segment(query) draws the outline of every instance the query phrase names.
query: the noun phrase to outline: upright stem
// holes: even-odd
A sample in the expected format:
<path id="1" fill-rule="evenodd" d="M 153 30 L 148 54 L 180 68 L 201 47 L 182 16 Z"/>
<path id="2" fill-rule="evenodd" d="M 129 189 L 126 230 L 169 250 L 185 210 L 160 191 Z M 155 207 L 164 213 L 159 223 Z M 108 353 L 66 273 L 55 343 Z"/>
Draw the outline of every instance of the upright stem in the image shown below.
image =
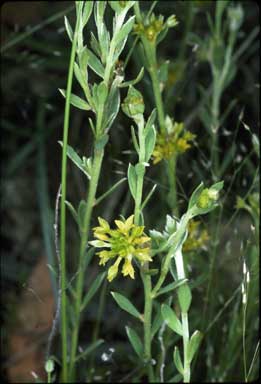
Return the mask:
<path id="1" fill-rule="evenodd" d="M 152 297 L 151 292 L 152 288 L 151 279 L 150 275 L 148 274 L 149 268 L 148 263 L 144 263 L 141 269 L 141 277 L 143 282 L 145 299 L 144 314 L 144 360 L 147 365 L 149 382 L 152 382 L 154 379 L 153 368 L 151 364 L 151 327 L 152 305 Z M 145 143 L 143 131 L 144 127 L 144 122 L 142 117 L 142 119 L 137 120 L 140 151 L 139 154 L 139 164 L 141 166 L 137 175 L 137 185 L 135 197 L 134 222 L 138 226 L 140 223 L 141 208 L 142 198 L 143 184 L 144 178 L 145 168 L 143 164 L 145 160 Z"/>
<path id="2" fill-rule="evenodd" d="M 84 275 L 85 271 L 84 264 L 89 233 L 91 216 L 94 204 L 101 167 L 104 151 L 102 150 L 95 149 L 90 184 L 88 193 L 87 198 L 87 204 L 84 218 L 84 222 L 82 231 L 81 236 L 80 253 L 79 262 L 79 272 L 76 285 L 76 291 L 75 314 L 74 327 L 72 335 L 71 355 L 70 360 L 70 379 L 72 380 L 74 376 L 74 366 L 77 349 L 79 332 L 80 324 L 80 315 L 81 311 L 82 297 L 84 285 Z"/>
<path id="3" fill-rule="evenodd" d="M 188 312 L 182 312 L 181 315 L 182 324 L 183 336 L 182 334 L 183 340 L 183 348 L 184 364 L 183 362 L 184 372 L 183 379 L 184 383 L 186 383 L 190 382 L 190 363 L 188 359 L 188 353 L 189 333 L 188 316 Z M 176 253 L 175 258 L 175 262 L 177 271 L 177 275 L 178 279 L 185 279 L 186 277 L 184 267 L 182 252 L 180 248 L 179 248 Z"/>
<path id="4" fill-rule="evenodd" d="M 68 381 L 67 358 L 67 333 L 66 298 L 66 207 L 65 203 L 66 197 L 66 186 L 67 176 L 66 172 L 67 166 L 67 154 L 68 132 L 69 128 L 70 106 L 71 90 L 72 86 L 73 70 L 74 60 L 75 62 L 76 49 L 77 33 L 79 22 L 79 17 L 77 17 L 75 31 L 71 52 L 67 83 L 66 98 L 64 118 L 63 137 L 62 165 L 61 180 L 61 216 L 60 239 L 61 270 L 61 288 L 62 292 L 61 297 L 61 316 L 62 350 L 62 381 L 66 383 Z"/>

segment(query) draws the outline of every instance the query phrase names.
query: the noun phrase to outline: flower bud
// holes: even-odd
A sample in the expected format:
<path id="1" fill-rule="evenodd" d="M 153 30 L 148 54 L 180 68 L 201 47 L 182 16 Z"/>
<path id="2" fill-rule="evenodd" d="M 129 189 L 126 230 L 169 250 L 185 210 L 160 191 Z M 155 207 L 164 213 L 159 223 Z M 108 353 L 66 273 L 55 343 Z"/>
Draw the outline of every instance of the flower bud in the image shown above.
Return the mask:
<path id="1" fill-rule="evenodd" d="M 48 373 L 50 373 L 54 371 L 54 363 L 52 359 L 48 359 L 45 364 L 45 371 Z"/>
<path id="2" fill-rule="evenodd" d="M 240 27 L 243 21 L 243 10 L 241 6 L 242 5 L 238 5 L 234 7 L 230 7 L 228 10 L 228 16 L 230 20 L 230 22 L 229 27 L 231 31 L 237 31 Z"/>
<path id="3" fill-rule="evenodd" d="M 175 15 L 172 15 L 167 19 L 166 24 L 168 28 L 175 27 L 178 23 L 177 19 Z"/>
<path id="4" fill-rule="evenodd" d="M 124 100 L 122 107 L 123 112 L 128 116 L 132 118 L 137 115 L 143 114 L 145 109 L 142 94 L 137 90 L 134 87 L 130 86 L 129 89 L 127 96 Z"/>
<path id="5" fill-rule="evenodd" d="M 146 28 L 145 33 L 146 36 L 149 41 L 154 41 L 156 37 L 157 32 L 156 31 L 153 26 L 150 26 Z"/>

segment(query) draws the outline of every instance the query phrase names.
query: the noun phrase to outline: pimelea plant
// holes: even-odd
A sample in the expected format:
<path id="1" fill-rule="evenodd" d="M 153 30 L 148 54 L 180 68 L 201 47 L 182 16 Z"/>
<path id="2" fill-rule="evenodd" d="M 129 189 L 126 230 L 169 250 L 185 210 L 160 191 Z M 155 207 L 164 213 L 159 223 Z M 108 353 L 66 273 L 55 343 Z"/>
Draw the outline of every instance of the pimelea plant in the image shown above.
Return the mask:
<path id="1" fill-rule="evenodd" d="M 201 249 L 210 238 L 208 231 L 202 229 L 197 217 L 213 211 L 218 205 L 224 181 L 217 181 L 221 174 L 217 150 L 217 133 L 221 123 L 219 106 L 222 93 L 231 80 L 228 76 L 233 63 L 232 56 L 236 35 L 242 20 L 242 13 L 239 7 L 230 7 L 227 12 L 229 23 L 229 45 L 224 55 L 219 51 L 223 36 L 221 32 L 221 17 L 226 7 L 223 3 L 216 6 L 215 33 L 211 42 L 213 56 L 210 61 L 213 78 L 213 92 L 211 98 L 211 159 L 214 165 L 214 184 L 207 188 L 202 181 L 191 195 L 183 215 L 178 203 L 176 180 L 177 162 L 181 160 L 181 155 L 193 147 L 196 137 L 186 126 L 184 122 L 177 121 L 165 112 L 162 94 L 168 79 L 168 62 L 159 65 L 157 54 L 158 44 L 163 40 L 171 28 L 175 28 L 180 24 L 174 14 L 166 18 L 153 12 L 156 2 L 152 3 L 148 12 L 141 13 L 139 1 L 77 1 L 75 6 L 76 12 L 76 22 L 74 31 L 66 17 L 65 26 L 72 45 L 67 85 L 67 90 L 59 89 L 66 100 L 64 119 L 64 136 L 61 142 L 62 151 L 60 247 L 58 243 L 58 211 L 60 190 L 57 195 L 56 208 L 56 238 L 60 269 L 60 294 L 57 305 L 57 314 L 49 340 L 47 359 L 45 368 L 51 383 L 54 370 L 54 359 L 50 354 L 52 340 L 61 309 L 62 369 L 61 382 L 77 382 L 77 363 L 105 341 L 98 338 L 83 351 L 79 351 L 79 335 L 81 314 L 86 308 L 106 277 L 109 283 L 128 277 L 133 285 L 140 277 L 143 285 L 142 303 L 144 308 L 140 312 L 123 291 L 119 292 L 111 291 L 112 296 L 121 309 L 137 319 L 137 328 L 126 326 L 127 337 L 139 360 L 140 376 L 149 382 L 164 381 L 164 357 L 158 358 L 154 342 L 157 332 L 163 350 L 162 333 L 166 325 L 169 329 L 171 342 L 174 346 L 172 361 L 180 381 L 191 382 L 191 367 L 204 335 L 204 329 L 191 329 L 190 309 L 192 304 L 192 293 L 186 259 L 188 252 Z M 127 175 L 101 195 L 97 197 L 97 188 L 99 184 L 105 149 L 114 123 L 120 111 L 120 107 L 131 123 L 124 128 L 129 129 L 137 159 L 136 163 L 126 163 Z M 169 212 L 166 216 L 164 229 L 160 230 L 157 223 L 148 225 L 143 213 L 146 206 L 157 187 L 157 182 L 146 196 L 144 190 L 146 172 L 152 165 L 156 169 L 158 163 L 164 164 L 168 187 L 167 199 Z M 90 116 L 88 122 L 93 135 L 92 152 L 88 158 L 86 152 L 82 157 L 68 143 L 68 136 L 70 105 L 87 112 Z M 96 219 L 92 210 L 126 179 L 134 206 L 130 215 L 113 217 L 114 224 L 109 223 L 102 214 Z M 144 95 L 134 86 L 142 79 L 144 72 L 143 66 L 134 80 L 125 80 L 123 71 L 138 40 L 140 45 L 142 61 L 151 81 L 155 108 L 148 115 Z M 77 225 L 80 240 L 76 271 L 72 280 L 68 281 L 66 254 L 66 207 L 70 211 Z M 67 157 L 84 174 L 86 182 L 86 199 L 76 204 L 67 200 L 66 191 L 66 173 Z M 87 269 L 95 252 L 101 269 L 85 294 L 84 287 Z M 91 32 L 86 45 L 84 32 L 93 14 L 97 33 Z M 135 37 L 135 41 L 125 60 L 121 56 L 131 32 Z M 79 83 L 83 93 L 79 96 L 72 93 L 73 78 Z M 246 300 L 246 290 L 249 277 L 245 271 L 243 300 Z M 112 26 L 107 26 L 106 11 L 113 14 Z M 250 210 L 249 205 L 238 198 L 238 207 Z M 121 101 L 120 88 L 128 88 L 127 96 Z M 245 361 L 244 368 L 246 380 L 248 375 Z M 212 227 L 216 223 L 212 215 Z"/>

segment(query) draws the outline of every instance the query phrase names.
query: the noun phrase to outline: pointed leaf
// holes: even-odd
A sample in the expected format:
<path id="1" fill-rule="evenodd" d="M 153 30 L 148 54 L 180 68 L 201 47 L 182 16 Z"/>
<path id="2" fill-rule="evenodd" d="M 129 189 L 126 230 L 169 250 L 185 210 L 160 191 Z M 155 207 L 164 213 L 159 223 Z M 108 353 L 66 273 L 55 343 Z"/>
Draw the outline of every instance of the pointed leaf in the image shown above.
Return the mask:
<path id="1" fill-rule="evenodd" d="M 87 102 L 76 95 L 72 93 L 71 92 L 70 103 L 74 106 L 82 110 L 90 110 L 91 108 L 89 104 Z M 59 89 L 60 93 L 66 98 L 66 91 L 63 89 Z"/>
<path id="2" fill-rule="evenodd" d="M 132 195 L 135 200 L 136 193 L 137 177 L 135 169 L 135 167 L 130 164 L 129 164 L 127 176 L 128 178 L 129 187 Z"/>
<path id="3" fill-rule="evenodd" d="M 184 375 L 184 370 L 179 350 L 177 346 L 175 346 L 174 350 L 173 359 L 176 367 L 179 372 L 183 375 Z"/>
<path id="4" fill-rule="evenodd" d="M 200 331 L 196 330 L 191 337 L 189 341 L 188 348 L 188 360 L 191 364 L 191 360 L 192 361 L 194 356 L 198 349 L 203 337 L 203 335 Z"/>
<path id="5" fill-rule="evenodd" d="M 128 87 L 128 86 L 137 84 L 142 78 L 144 74 L 144 67 L 142 67 L 139 73 L 135 79 L 125 82 L 124 82 L 118 86 L 121 88 Z"/>
<path id="6" fill-rule="evenodd" d="M 78 224 L 78 216 L 76 211 L 72 204 L 68 201 L 66 199 L 65 203 L 69 209 L 73 217 L 77 224 Z"/>
<path id="7" fill-rule="evenodd" d="M 87 357 L 88 355 L 96 349 L 103 343 L 104 343 L 104 340 L 101 339 L 96 341 L 90 345 L 81 353 L 75 358 L 75 362 L 76 362 Z"/>
<path id="8" fill-rule="evenodd" d="M 100 61 L 94 53 L 88 49 L 87 48 L 88 58 L 88 64 L 94 72 L 102 78 L 103 78 L 104 74 L 104 68 Z"/>
<path id="9" fill-rule="evenodd" d="M 136 317 L 141 320 L 142 320 L 142 316 L 131 302 L 124 296 L 120 294 L 115 292 L 111 292 L 112 295 L 115 300 L 120 307 L 121 308 L 132 315 L 132 316 Z"/>
<path id="10" fill-rule="evenodd" d="M 189 312 L 188 311 L 190 307 L 192 298 L 191 291 L 187 283 L 178 288 L 178 297 L 181 310 L 183 313 Z"/>
<path id="11" fill-rule="evenodd" d="M 158 297 L 160 295 L 164 294 L 168 292 L 173 291 L 182 285 L 189 280 L 187 279 L 181 279 L 176 281 L 172 283 L 171 283 L 160 289 L 156 295 Z"/>
<path id="12" fill-rule="evenodd" d="M 99 274 L 98 275 L 94 281 L 89 288 L 88 291 L 85 296 L 82 303 L 81 310 L 82 311 L 84 310 L 91 300 L 101 285 L 106 275 L 106 272 L 103 272 Z"/>
<path id="13" fill-rule="evenodd" d="M 64 21 L 66 30 L 69 38 L 72 43 L 73 41 L 73 31 L 70 25 L 68 18 L 65 15 L 64 17 Z"/>
<path id="14" fill-rule="evenodd" d="M 126 327 L 126 332 L 130 342 L 133 348 L 137 354 L 142 360 L 143 358 L 143 346 L 139 336 L 138 335 L 133 329 L 127 326 Z"/>
<path id="15" fill-rule="evenodd" d="M 146 134 L 145 143 L 145 161 L 147 162 L 149 161 L 154 149 L 156 141 L 156 131 L 154 126 L 152 125 L 149 130 L 147 136 Z"/>
<path id="16" fill-rule="evenodd" d="M 167 324 L 173 331 L 182 336 L 183 335 L 182 326 L 182 325 L 180 321 L 173 310 L 166 304 L 163 304 L 161 308 L 161 311 L 163 319 L 165 320 Z"/>
<path id="17" fill-rule="evenodd" d="M 135 20 L 135 16 L 131 16 L 128 21 L 122 26 L 113 38 L 115 46 L 119 45 L 128 35 L 132 29 Z"/>
<path id="18" fill-rule="evenodd" d="M 84 6 L 83 9 L 82 18 L 83 28 L 86 25 L 91 15 L 93 7 L 93 1 L 87 0 L 89 1 L 86 1 Z"/>

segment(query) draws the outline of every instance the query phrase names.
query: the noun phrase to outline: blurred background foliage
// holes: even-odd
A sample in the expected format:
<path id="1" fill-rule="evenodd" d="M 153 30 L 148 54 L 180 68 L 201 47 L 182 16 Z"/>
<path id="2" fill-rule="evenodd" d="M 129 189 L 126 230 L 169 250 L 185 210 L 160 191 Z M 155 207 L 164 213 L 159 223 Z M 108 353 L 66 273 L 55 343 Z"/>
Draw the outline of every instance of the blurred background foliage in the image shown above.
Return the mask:
<path id="1" fill-rule="evenodd" d="M 71 46 L 64 29 L 63 18 L 65 13 L 74 25 L 74 4 L 70 2 L 6 2 L 1 9 L 1 74 L 2 96 L 1 133 L 1 215 L 3 222 L 1 229 L 2 252 L 1 263 L 1 281 L 4 324 L 1 341 L 4 352 L 4 376 L 8 376 L 8 369 L 17 363 L 9 349 L 8 336 L 16 329 L 19 319 L 19 302 L 27 287 L 28 278 L 41 258 L 51 265 L 55 264 L 53 227 L 55 199 L 60 182 L 61 149 L 58 143 L 62 136 L 64 101 L 57 89 L 65 87 Z M 193 290 L 193 302 L 190 312 L 192 328 L 197 328 L 205 332 L 205 338 L 193 370 L 193 381 L 243 381 L 242 338 L 242 301 L 241 290 L 243 259 L 247 264 L 251 276 L 246 323 L 246 341 L 247 363 L 249 367 L 258 348 L 259 308 L 258 292 L 259 160 L 258 154 L 259 110 L 259 47 L 258 4 L 250 1 L 230 1 L 242 6 L 244 17 L 235 45 L 231 80 L 221 97 L 221 125 L 218 144 L 220 158 L 225 161 L 223 172 L 225 187 L 216 258 L 210 261 L 208 244 L 202 249 L 187 252 L 187 264 Z M 215 1 L 158 1 L 153 12 L 167 16 L 175 13 L 179 22 L 178 27 L 170 31 L 159 47 L 159 62 L 169 61 L 164 97 L 166 112 L 177 121 L 182 121 L 197 136 L 195 146 L 178 159 L 178 195 L 181 212 L 185 210 L 188 197 L 201 180 L 210 185 L 213 180 L 209 149 L 209 134 L 204 123 L 213 85 L 210 65 L 212 36 L 208 20 L 215 15 Z M 83 363 L 81 376 L 86 379 L 86 368 L 95 367 L 95 374 L 87 373 L 95 381 L 140 381 L 139 365 L 126 340 L 125 327 L 132 320 L 115 305 L 110 296 L 110 290 L 122 291 L 141 309 L 142 305 L 141 285 L 137 278 L 134 282 L 119 277 L 109 286 L 106 282 L 85 313 L 80 341 L 83 346 L 99 335 L 106 340 L 91 360 Z M 132 145 L 129 121 L 121 112 L 110 132 L 99 190 L 99 195 L 126 174 L 128 162 L 135 156 Z M 149 229 L 162 227 L 169 209 L 165 199 L 168 184 L 163 168 L 161 164 L 149 167 L 145 187 L 145 195 L 156 182 L 159 186 L 143 212 Z M 133 206 L 126 182 L 124 183 L 95 209 L 92 225 L 96 225 L 98 214 L 112 222 L 120 214 L 127 216 L 132 212 Z M 86 112 L 72 109 L 68 143 L 84 156 L 91 152 L 92 136 Z M 78 169 L 68 162 L 68 200 L 74 202 L 84 198 L 86 186 Z M 72 219 L 68 218 L 68 247 L 70 256 L 68 267 L 73 277 L 78 246 L 78 235 Z M 154 108 L 154 100 L 149 77 L 147 73 L 137 87 L 144 95 L 147 115 Z M 165 372 L 167 378 L 175 377 L 171 356 L 174 341 L 165 329 L 163 336 L 167 353 Z M 125 70 L 126 80 L 133 78 L 142 66 L 141 56 L 137 46 Z M 98 262 L 94 257 L 86 281 L 86 289 L 98 272 Z M 126 56 L 136 37 L 132 34 L 122 55 Z M 255 358 L 250 378 L 257 378 L 258 368 Z M 209 218 L 202 217 L 202 228 L 209 229 Z M 148 10 L 152 2 L 144 1 L 140 3 L 143 10 Z M 88 26 L 86 41 L 94 26 L 93 19 Z M 224 13 L 224 33 L 230 28 Z M 44 331 L 40 344 L 44 346 L 48 332 Z M 52 292 L 56 292 L 55 280 L 52 275 Z M 80 91 L 74 81 L 74 94 Z"/>

